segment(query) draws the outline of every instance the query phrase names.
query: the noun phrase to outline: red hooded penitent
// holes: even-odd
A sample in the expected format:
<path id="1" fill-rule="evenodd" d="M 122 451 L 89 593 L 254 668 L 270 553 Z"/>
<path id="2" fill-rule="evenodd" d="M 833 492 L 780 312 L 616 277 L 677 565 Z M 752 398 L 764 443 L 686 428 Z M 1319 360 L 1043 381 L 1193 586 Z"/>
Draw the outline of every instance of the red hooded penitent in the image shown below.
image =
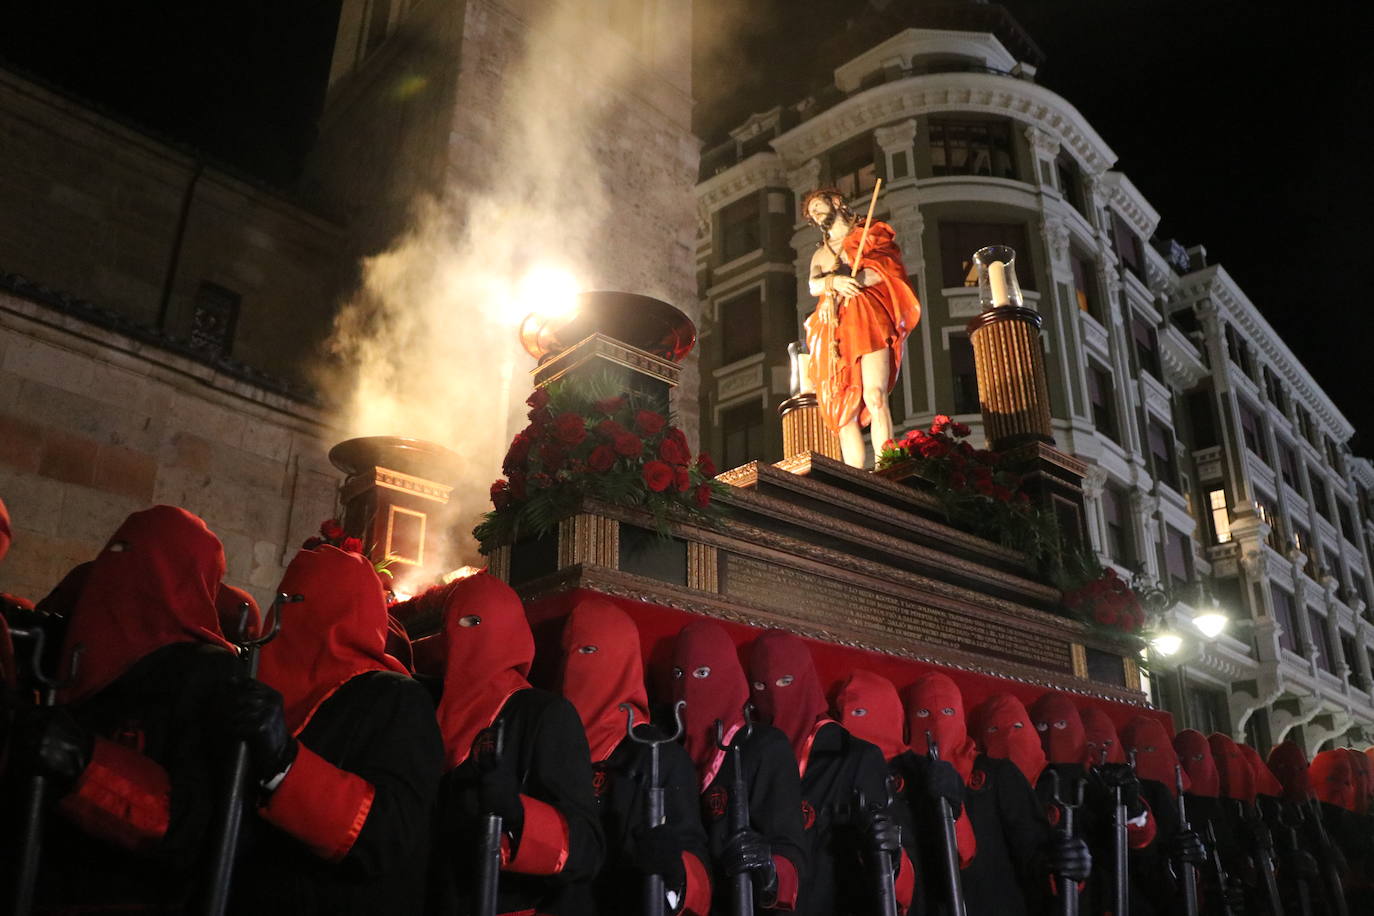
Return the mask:
<path id="1" fill-rule="evenodd" d="M 259 678 L 282 694 L 287 726 L 298 736 L 322 704 L 353 677 L 372 671 L 407 672 L 401 662 L 386 654 L 387 612 L 381 585 L 369 561 L 360 555 L 326 545 L 299 551 L 287 569 L 278 591 L 302 597 L 302 601 L 284 605 L 279 635 L 262 650 Z"/>
<path id="2" fill-rule="evenodd" d="M 829 720 L 826 701 L 809 649 L 800 638 L 779 630 L 770 630 L 757 638 L 752 647 L 749 670 L 753 701 L 761 717 L 785 733 L 792 747 L 803 776 L 808 763 L 811 745 L 819 728 Z"/>
<path id="3" fill-rule="evenodd" d="M 1279 799 L 1284 793 L 1283 786 L 1267 764 L 1254 748 L 1246 744 L 1240 744 L 1236 746 L 1249 765 L 1254 776 L 1256 794 Z"/>
<path id="4" fill-rule="evenodd" d="M 1353 812 L 1357 811 L 1354 764 L 1344 748 L 1319 752 L 1313 760 L 1309 772 L 1311 786 L 1319 801 Z"/>
<path id="5" fill-rule="evenodd" d="M 1031 785 L 1035 786 L 1047 763 L 1045 752 L 1028 713 L 1020 700 L 1009 694 L 993 694 L 977 707 L 971 717 L 975 724 L 974 741 L 986 755 L 994 758 L 1012 760 Z"/>
<path id="6" fill-rule="evenodd" d="M 1248 803 L 1255 802 L 1255 777 L 1249 763 L 1241 753 L 1235 742 L 1227 735 L 1217 732 L 1208 737 L 1208 743 L 1218 771 L 1221 795 L 1227 798 Z"/>
<path id="7" fill-rule="evenodd" d="M 905 714 L 895 686 L 886 678 L 867 670 L 857 670 L 843 684 L 836 695 L 835 708 L 841 724 L 853 735 L 878 747 L 886 760 L 891 761 L 908 749 L 903 737 Z"/>
<path id="8" fill-rule="evenodd" d="M 1158 719 L 1148 716 L 1136 716 L 1122 731 L 1121 737 L 1124 753 L 1135 753 L 1135 770 L 1138 777 L 1162 783 L 1167 787 L 1171 795 L 1176 797 L 1178 756 L 1163 725 Z M 1184 771 L 1183 782 L 1185 791 L 1190 789 L 1190 779 Z"/>
<path id="9" fill-rule="evenodd" d="M 684 713 L 685 747 L 697 768 L 702 790 L 709 786 L 719 769 L 724 752 L 717 749 L 714 725 L 718 720 L 722 723 L 726 744 L 744 723 L 743 709 L 749 698 L 749 688 L 733 642 L 723 628 L 711 621 L 696 621 L 684 627 L 674 642 L 672 656 L 672 701 L 686 700 Z"/>
<path id="10" fill-rule="evenodd" d="M 967 786 L 971 778 L 978 751 L 974 741 L 968 736 L 962 694 L 949 676 L 939 672 L 930 672 L 917 678 L 904 692 L 911 751 L 926 756 L 929 752 L 928 736 L 936 742 L 940 759 L 951 764 Z M 962 865 L 971 862 L 976 853 L 976 838 L 965 807 L 956 821 L 956 839 Z"/>
<path id="11" fill-rule="evenodd" d="M 1048 762 L 1055 764 L 1084 764 L 1088 763 L 1086 732 L 1079 712 L 1072 699 L 1068 695 L 1058 692 L 1048 692 L 1039 697 L 1029 708 L 1030 719 L 1036 729 Z"/>
<path id="12" fill-rule="evenodd" d="M 1268 766 L 1283 787 L 1282 797 L 1287 801 L 1306 804 L 1313 796 L 1309 775 L 1309 766 L 1304 749 L 1293 741 L 1284 741 L 1272 748 L 1268 760 Z"/>
<path id="13" fill-rule="evenodd" d="M 638 629 L 626 613 L 604 598 L 584 597 L 579 599 L 566 619 L 562 636 L 563 662 L 561 676 L 561 691 L 577 710 L 586 731 L 593 763 L 607 759 L 626 736 L 627 717 L 619 704 L 628 704 L 633 708 L 636 724 L 648 722 L 648 703 L 644 682 L 642 659 Z"/>
<path id="14" fill-rule="evenodd" d="M 1117 734 L 1115 726 L 1109 716 L 1097 706 L 1089 704 L 1080 708 L 1080 714 L 1085 730 L 1089 765 L 1098 765 L 1104 762 L 1103 755 L 1104 749 L 1106 753 L 1105 763 L 1126 763 L 1126 758 Z"/>
<path id="15" fill-rule="evenodd" d="M 1182 765 L 1190 780 L 1189 792 L 1194 795 L 1204 797 L 1217 797 L 1220 792 L 1220 777 L 1207 738 L 1196 730 L 1186 729 L 1176 735 L 1173 744 Z"/>
<path id="16" fill-rule="evenodd" d="M 215 599 L 225 568 L 224 552 L 218 539 L 199 518 L 178 507 L 158 506 L 129 515 L 93 562 L 73 609 L 62 652 L 64 677 L 74 646 L 81 646 L 77 678 L 62 694 L 62 702 L 77 701 L 102 689 L 151 652 L 177 642 L 204 642 L 234 651 L 220 631 Z"/>

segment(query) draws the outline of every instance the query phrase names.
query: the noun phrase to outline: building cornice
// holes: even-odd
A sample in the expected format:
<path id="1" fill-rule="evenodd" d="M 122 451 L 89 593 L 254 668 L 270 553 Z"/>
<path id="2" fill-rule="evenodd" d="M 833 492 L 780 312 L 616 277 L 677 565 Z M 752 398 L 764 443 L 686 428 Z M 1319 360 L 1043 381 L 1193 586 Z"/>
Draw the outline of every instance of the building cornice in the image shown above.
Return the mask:
<path id="1" fill-rule="evenodd" d="M 845 92 L 854 92 L 868 75 L 891 64 L 910 70 L 914 60 L 922 57 L 953 56 L 977 60 L 990 69 L 1009 71 L 1018 63 L 1014 57 L 992 33 L 949 30 L 908 28 L 834 69 L 835 86 Z"/>
<path id="2" fill-rule="evenodd" d="M 1225 309 L 1228 315 L 1289 384 L 1304 405 L 1312 410 L 1339 442 L 1347 441 L 1355 431 L 1353 426 L 1251 301 L 1221 265 L 1214 265 L 1179 278 L 1179 295 L 1190 302 L 1207 297 Z"/>
<path id="3" fill-rule="evenodd" d="M 1103 174 L 1118 157 L 1079 112 L 1061 96 L 1039 85 L 1011 77 L 974 73 L 943 73 L 914 76 L 876 86 L 850 97 L 774 139 L 772 146 L 789 162 L 801 163 L 856 135 L 895 120 L 936 112 L 972 112 L 1001 115 L 1037 125 L 1049 133 L 1074 154 L 1090 174 Z"/>
<path id="4" fill-rule="evenodd" d="M 1125 174 L 1119 171 L 1108 171 L 1102 178 L 1102 184 L 1107 195 L 1107 200 L 1147 239 L 1151 237 L 1160 220 L 1160 215 L 1146 199 Z"/>
<path id="5" fill-rule="evenodd" d="M 788 188 L 788 171 L 780 157 L 773 152 L 759 152 L 744 161 L 698 184 L 695 189 L 698 207 L 709 213 L 746 194 L 767 187 Z"/>

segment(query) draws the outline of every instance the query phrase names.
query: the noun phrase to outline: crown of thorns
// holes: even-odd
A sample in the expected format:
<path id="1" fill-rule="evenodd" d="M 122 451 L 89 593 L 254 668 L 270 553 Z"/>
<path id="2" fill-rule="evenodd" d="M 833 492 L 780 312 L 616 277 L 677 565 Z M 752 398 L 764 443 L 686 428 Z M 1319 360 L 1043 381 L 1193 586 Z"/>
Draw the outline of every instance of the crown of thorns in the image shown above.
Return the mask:
<path id="1" fill-rule="evenodd" d="M 844 193 L 835 187 L 823 187 L 812 190 L 805 195 L 802 202 L 802 209 L 809 223 L 816 225 L 809 215 L 809 204 L 816 199 L 823 199 L 836 209 L 839 216 L 846 222 L 853 222 L 855 214 L 848 205 Z"/>

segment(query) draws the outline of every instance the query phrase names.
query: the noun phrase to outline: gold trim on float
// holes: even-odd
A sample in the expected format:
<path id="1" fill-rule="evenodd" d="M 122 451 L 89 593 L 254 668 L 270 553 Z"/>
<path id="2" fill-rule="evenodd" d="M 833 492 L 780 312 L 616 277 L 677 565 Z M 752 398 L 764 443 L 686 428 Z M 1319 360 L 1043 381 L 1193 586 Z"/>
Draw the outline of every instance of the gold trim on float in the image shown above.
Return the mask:
<path id="1" fill-rule="evenodd" d="M 719 592 L 719 555 L 716 547 L 689 540 L 687 544 L 688 551 L 687 560 L 687 584 L 689 588 L 714 593 Z"/>
<path id="2" fill-rule="evenodd" d="M 1131 690 L 1138 691 L 1142 691 L 1142 685 L 1139 664 L 1135 659 L 1128 656 L 1122 656 L 1124 678 L 1126 687 Z"/>
<path id="3" fill-rule="evenodd" d="M 424 551 L 427 528 L 427 514 L 422 512 L 391 504 L 388 512 L 384 553 L 386 557 L 408 565 L 419 566 L 424 565 Z M 397 513 L 418 517 L 420 521 L 420 532 L 418 542 L 418 556 L 413 559 L 398 554 L 393 548 L 394 521 Z"/>
<path id="4" fill-rule="evenodd" d="M 504 582 L 509 583 L 511 558 L 512 549 L 510 545 L 503 545 L 493 549 L 488 556 L 488 573 Z"/>
<path id="5" fill-rule="evenodd" d="M 1075 642 L 1070 644 L 1070 648 L 1072 663 L 1072 667 L 1074 676 L 1085 680 L 1089 678 L 1086 654 L 1086 648 L 1084 644 Z"/>
<path id="6" fill-rule="evenodd" d="M 618 568 L 619 548 L 619 522 L 604 516 L 582 513 L 563 519 L 559 522 L 558 563 L 559 568 L 582 564 L 602 566 L 613 569 Z"/>
<path id="7" fill-rule="evenodd" d="M 374 469 L 374 478 L 367 482 L 379 487 L 409 493 L 444 504 L 448 502 L 452 487 L 443 485 L 427 479 L 379 466 Z"/>

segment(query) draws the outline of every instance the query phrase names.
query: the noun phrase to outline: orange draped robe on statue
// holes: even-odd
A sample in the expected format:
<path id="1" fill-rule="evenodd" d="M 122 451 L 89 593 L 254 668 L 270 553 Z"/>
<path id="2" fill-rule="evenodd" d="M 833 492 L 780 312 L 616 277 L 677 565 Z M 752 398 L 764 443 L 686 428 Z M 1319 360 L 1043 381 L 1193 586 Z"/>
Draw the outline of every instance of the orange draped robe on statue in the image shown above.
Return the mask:
<path id="1" fill-rule="evenodd" d="M 810 371 L 824 419 L 835 432 L 858 417 L 862 426 L 869 423 L 869 412 L 863 405 L 860 357 L 886 348 L 890 352 L 888 392 L 895 386 L 901 364 L 904 340 L 921 318 L 921 306 L 910 285 L 892 227 L 882 221 L 874 221 L 867 235 L 860 268 L 876 271 L 880 280 L 846 301 L 829 292 L 822 293 L 817 309 L 805 322 L 806 342 L 811 355 Z M 841 250 L 845 263 L 852 264 L 863 232 L 863 220 L 859 220 L 843 240 Z M 830 299 L 838 304 L 838 327 L 830 326 L 820 318 L 821 307 Z M 840 356 L 835 359 L 835 342 Z"/>

